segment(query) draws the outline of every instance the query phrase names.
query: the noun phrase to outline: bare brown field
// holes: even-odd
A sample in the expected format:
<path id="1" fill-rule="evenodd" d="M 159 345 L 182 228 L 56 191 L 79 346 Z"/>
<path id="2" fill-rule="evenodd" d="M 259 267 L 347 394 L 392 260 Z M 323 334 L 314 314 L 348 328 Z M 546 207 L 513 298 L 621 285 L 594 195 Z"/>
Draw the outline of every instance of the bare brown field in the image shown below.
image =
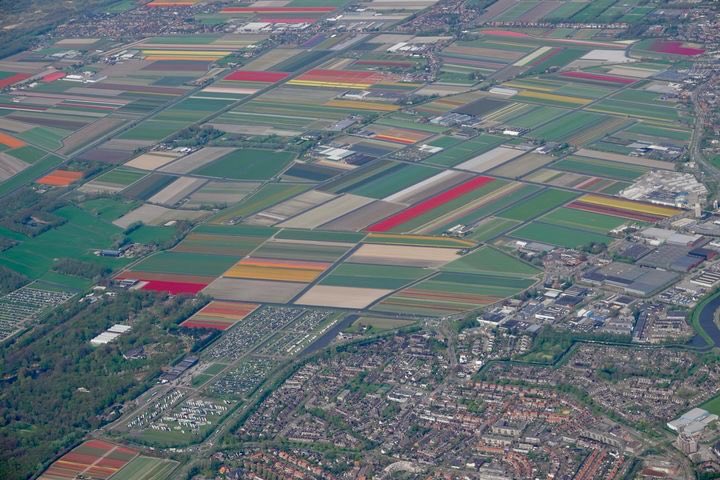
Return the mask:
<path id="1" fill-rule="evenodd" d="M 361 207 L 351 212 L 322 225 L 321 228 L 326 230 L 343 231 L 358 231 L 386 216 L 396 213 L 406 207 L 404 205 L 381 201 L 376 201 Z"/>
<path id="2" fill-rule="evenodd" d="M 518 158 L 510 161 L 488 172 L 491 175 L 502 176 L 512 178 L 518 178 L 557 159 L 550 155 L 543 155 L 535 153 L 530 153 Z"/>
<path id="3" fill-rule="evenodd" d="M 223 300 L 246 301 L 274 303 L 287 303 L 304 289 L 307 284 L 301 283 L 225 278 L 218 278 L 208 285 L 202 292 L 215 298 Z"/>
<path id="4" fill-rule="evenodd" d="M 10 178 L 25 169 L 29 166 L 26 162 L 6 154 L 0 152 L 0 181 Z"/>
<path id="5" fill-rule="evenodd" d="M 34 127 L 32 124 L 3 117 L 0 117 L 0 129 L 9 131 L 15 133 L 20 133 L 28 130 Z"/>
<path id="6" fill-rule="evenodd" d="M 377 300 L 391 293 L 393 290 L 348 287 L 316 285 L 301 296 L 295 303 L 299 305 L 310 305 L 341 308 L 353 308 L 358 309 L 365 308 Z"/>
<path id="7" fill-rule="evenodd" d="M 119 127 L 126 122 L 123 118 L 105 117 L 83 127 L 70 135 L 63 140 L 63 147 L 57 151 L 61 154 L 69 154 L 77 150 L 81 147 L 109 132 Z"/>
<path id="8" fill-rule="evenodd" d="M 487 152 L 477 156 L 456 166 L 459 169 L 469 170 L 478 173 L 485 172 L 515 158 L 526 153 L 525 151 L 513 148 L 503 146 L 499 146 Z"/>
<path id="9" fill-rule="evenodd" d="M 312 229 L 329 222 L 363 206 L 373 202 L 373 199 L 350 194 L 345 194 L 339 197 L 279 224 L 280 227 L 295 228 L 305 228 Z"/>
<path id="10" fill-rule="evenodd" d="M 198 178 L 188 177 L 180 177 L 178 178 L 148 200 L 151 203 L 155 203 L 170 206 L 174 206 L 184 198 L 188 196 L 207 182 L 207 180 Z"/>
<path id="11" fill-rule="evenodd" d="M 358 249 L 348 258 L 347 262 L 386 265 L 409 266 L 428 268 L 436 268 L 459 258 L 457 249 L 445 248 L 395 245 L 365 244 Z"/>
<path id="12" fill-rule="evenodd" d="M 259 187 L 260 183 L 250 182 L 230 182 L 210 181 L 191 194 L 185 206 L 189 208 L 196 208 L 205 205 L 227 204 L 227 205 L 239 202 L 255 189 Z"/>
<path id="13" fill-rule="evenodd" d="M 248 218 L 248 223 L 263 225 L 272 225 L 287 220 L 287 219 L 318 206 L 335 198 L 337 196 L 315 190 L 311 190 L 271 207 Z"/>
<path id="14" fill-rule="evenodd" d="M 154 170 L 164 166 L 171 162 L 180 156 L 180 154 L 176 152 L 156 152 L 152 151 L 141 155 L 131 160 L 125 164 L 126 166 L 146 170 Z"/>

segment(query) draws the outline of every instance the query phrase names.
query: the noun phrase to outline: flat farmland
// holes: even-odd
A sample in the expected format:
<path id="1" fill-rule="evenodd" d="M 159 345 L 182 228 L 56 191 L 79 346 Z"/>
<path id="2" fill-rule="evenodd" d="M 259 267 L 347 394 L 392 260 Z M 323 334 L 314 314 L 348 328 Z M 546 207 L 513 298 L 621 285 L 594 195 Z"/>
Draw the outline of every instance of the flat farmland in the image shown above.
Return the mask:
<path id="1" fill-rule="evenodd" d="M 39 478 L 43 480 L 65 480 L 84 476 L 95 479 L 102 480 L 108 479 L 132 461 L 138 454 L 137 450 L 101 440 L 89 440 L 64 455 L 50 466 Z"/>
<path id="2" fill-rule="evenodd" d="M 659 205 L 651 203 L 595 194 L 587 194 L 566 206 L 583 211 L 604 214 L 644 222 L 652 223 L 678 215 L 683 211 L 677 208 Z"/>
<path id="3" fill-rule="evenodd" d="M 273 239 L 266 242 L 259 248 L 252 253 L 255 256 L 263 258 L 286 259 L 307 261 L 332 262 L 336 260 L 350 250 L 353 244 L 337 243 L 329 241 L 285 241 Z"/>
<path id="4" fill-rule="evenodd" d="M 272 303 L 287 303 L 304 289 L 308 284 L 293 282 L 269 281 L 235 278 L 230 278 L 222 277 L 215 280 L 204 288 L 203 293 L 211 296 L 216 299 L 222 300 L 251 302 Z"/>
<path id="5" fill-rule="evenodd" d="M 489 217 L 476 225 L 474 230 L 468 238 L 478 242 L 486 242 L 507 232 L 521 223 L 519 221 L 494 217 Z"/>
<path id="6" fill-rule="evenodd" d="M 247 222 L 252 224 L 265 225 L 274 225 L 304 212 L 324 203 L 328 202 L 337 197 L 327 193 L 314 190 L 310 190 L 273 206 L 258 213 L 248 218 Z"/>
<path id="7" fill-rule="evenodd" d="M 577 132 L 589 129 L 605 120 L 605 116 L 588 112 L 578 111 L 556 119 L 539 128 L 532 131 L 530 135 L 536 138 L 541 138 L 547 141 L 563 141 Z"/>
<path id="8" fill-rule="evenodd" d="M 545 223 L 580 229 L 602 234 L 606 234 L 610 231 L 626 222 L 621 218 L 568 208 L 560 208 L 540 218 L 539 221 Z"/>
<path id="9" fill-rule="evenodd" d="M 258 280 L 265 280 L 285 282 L 293 282 L 308 283 L 313 281 L 319 277 L 331 264 L 329 262 L 309 261 L 305 261 L 290 259 L 264 258 L 258 257 L 246 257 L 238 262 L 226 271 L 223 276 L 227 278 Z"/>
<path id="10" fill-rule="evenodd" d="M 260 306 L 255 304 L 240 302 L 231 302 L 213 301 L 207 305 L 179 325 L 186 328 L 193 328 L 212 329 L 224 331 L 230 328 L 236 323 L 249 315 Z"/>
<path id="11" fill-rule="evenodd" d="M 372 199 L 356 195 L 348 194 L 344 194 L 334 199 L 309 210 L 297 216 L 283 222 L 278 226 L 288 228 L 313 229 L 330 222 L 373 202 Z"/>
<path id="12" fill-rule="evenodd" d="M 592 243 L 600 243 L 609 244 L 613 239 L 605 235 L 583 230 L 548 224 L 537 221 L 523 226 L 518 229 L 511 232 L 510 236 L 524 240 L 538 242 L 568 248 L 577 248 Z"/>
<path id="13" fill-rule="evenodd" d="M 603 100 L 592 105 L 587 109 L 597 112 L 628 116 L 640 119 L 645 119 L 674 124 L 681 120 L 682 111 L 674 106 L 668 106 L 648 104 L 612 99 Z"/>
<path id="14" fill-rule="evenodd" d="M 525 111 L 517 115 L 511 117 L 503 122 L 504 123 L 510 126 L 521 128 L 534 128 L 536 125 L 547 122 L 567 112 L 567 110 L 560 108 L 548 106 L 532 106 L 529 111 Z"/>
<path id="15" fill-rule="evenodd" d="M 475 177 L 449 189 L 386 218 L 368 227 L 368 231 L 375 232 L 402 231 L 409 232 L 460 207 L 470 201 L 479 198 L 495 189 L 500 184 L 496 184 L 494 179 L 490 177 Z"/>
<path id="16" fill-rule="evenodd" d="M 397 293 L 385 299 L 372 308 L 378 311 L 413 313 L 422 315 L 439 316 L 464 313 L 482 306 L 489 305 L 516 294 L 528 288 L 534 284 L 535 280 L 499 276 L 449 272 L 443 272 Z"/>
<path id="17" fill-rule="evenodd" d="M 458 224 L 474 225 L 486 217 L 515 204 L 521 204 L 527 198 L 541 190 L 539 186 L 520 183 L 506 183 L 502 181 L 496 180 L 499 185 L 497 189 L 491 191 L 487 194 L 454 209 L 452 213 L 443 217 L 423 228 L 423 232 L 440 235 L 448 229 Z"/>
<path id="18" fill-rule="evenodd" d="M 450 147 L 440 152 L 425 159 L 424 162 L 446 167 L 452 167 L 468 160 L 473 157 L 488 151 L 504 142 L 505 138 L 486 134 L 482 134 L 464 142 Z"/>
<path id="19" fill-rule="evenodd" d="M 121 190 L 144 177 L 147 173 L 141 171 L 124 167 L 118 167 L 108 172 L 103 174 L 82 186 L 80 190 L 91 192 L 109 192 L 113 193 Z"/>
<path id="20" fill-rule="evenodd" d="M 342 308 L 362 309 L 367 307 L 379 299 L 391 293 L 394 290 L 375 288 L 365 288 L 338 286 L 331 285 L 316 285 L 302 295 L 295 303 L 299 305 L 309 305 Z"/>
<path id="21" fill-rule="evenodd" d="M 418 183 L 439 173 L 438 169 L 417 165 L 408 165 L 400 164 L 380 173 L 380 175 L 367 178 L 352 187 L 349 191 L 354 194 L 378 199 L 382 199 Z"/>
<path id="22" fill-rule="evenodd" d="M 243 149 L 229 153 L 209 164 L 193 172 L 199 175 L 224 178 L 251 180 L 267 180 L 277 175 L 288 165 L 295 155 L 290 152 L 253 149 Z"/>
<path id="23" fill-rule="evenodd" d="M 330 243 L 337 243 L 354 244 L 363 239 L 365 235 L 361 233 L 345 232 L 331 232 L 308 230 L 302 230 L 284 229 L 277 233 L 274 238 L 280 240 L 285 240 L 307 242 L 320 242 L 321 244 Z"/>
<path id="24" fill-rule="evenodd" d="M 267 183 L 254 193 L 247 197 L 237 204 L 222 211 L 210 220 L 210 224 L 221 224 L 229 222 L 234 222 L 245 217 L 299 194 L 309 189 L 310 185 Z"/>
<path id="25" fill-rule="evenodd" d="M 534 276 L 540 273 L 538 269 L 530 264 L 491 247 L 481 247 L 481 248 L 469 254 L 463 256 L 445 266 L 443 270 L 448 271 L 466 273 L 487 273 L 505 276 Z"/>
<path id="26" fill-rule="evenodd" d="M 113 480 L 167 480 L 179 464 L 175 461 L 166 459 L 162 459 L 144 456 L 138 456 L 113 476 Z"/>
<path id="27" fill-rule="evenodd" d="M 209 181 L 202 186 L 190 195 L 184 205 L 185 208 L 201 208 L 206 206 L 223 207 L 240 202 L 244 198 L 259 187 L 261 183 L 255 182 L 235 182 Z"/>
<path id="28" fill-rule="evenodd" d="M 187 275 L 213 277 L 221 274 L 235 263 L 236 258 L 232 256 L 197 253 L 188 253 L 182 252 L 164 251 L 149 257 L 132 267 L 132 273 L 137 273 L 141 272 L 166 274 L 173 275 Z"/>
<path id="29" fill-rule="evenodd" d="M 649 169 L 642 166 L 585 157 L 571 156 L 563 159 L 553 164 L 552 168 L 596 176 L 607 177 L 622 180 L 632 181 L 646 173 Z"/>
<path id="30" fill-rule="evenodd" d="M 545 212 L 553 209 L 570 201 L 578 196 L 578 194 L 571 192 L 553 189 L 547 189 L 531 197 L 527 201 L 509 208 L 498 213 L 497 216 L 513 220 L 526 221 L 534 218 Z"/>
<path id="31" fill-rule="evenodd" d="M 169 164 L 165 165 L 162 169 L 163 172 L 181 174 L 187 174 L 217 160 L 234 151 L 234 148 L 224 147 L 204 147 Z"/>
<path id="32" fill-rule="evenodd" d="M 0 264 L 19 272 L 31 278 L 36 278 L 43 275 L 51 269 L 57 258 L 72 258 L 108 266 L 112 268 L 119 268 L 128 263 L 126 259 L 100 257 L 94 254 L 95 249 L 109 248 L 112 244 L 113 237 L 121 233 L 121 229 L 107 222 L 76 206 L 66 206 L 53 213 L 65 219 L 66 223 L 43 233 L 35 237 L 24 240 L 17 245 L 0 253 Z"/>
<path id="33" fill-rule="evenodd" d="M 264 242 L 271 233 L 255 232 L 251 229 L 242 228 L 238 229 L 231 227 L 224 228 L 220 226 L 202 225 L 193 231 L 173 249 L 173 252 L 187 253 L 213 254 L 240 257 L 248 254 Z"/>
<path id="34" fill-rule="evenodd" d="M 394 290 L 402 287 L 429 274 L 433 271 L 415 267 L 392 265 L 375 265 L 355 263 L 346 263 L 337 267 L 321 281 L 320 285 L 347 287 L 372 288 Z"/>
<path id="35" fill-rule="evenodd" d="M 354 263 L 384 265 L 409 266 L 427 268 L 438 268 L 458 258 L 458 250 L 451 248 L 401 245 L 362 244 L 346 261 L 346 263 Z"/>
<path id="36" fill-rule="evenodd" d="M 391 245 L 398 245 L 419 246 L 445 248 L 465 248 L 475 246 L 475 243 L 471 241 L 452 237 L 445 237 L 425 235 L 402 234 L 386 233 L 370 233 L 363 241 L 368 244 Z"/>

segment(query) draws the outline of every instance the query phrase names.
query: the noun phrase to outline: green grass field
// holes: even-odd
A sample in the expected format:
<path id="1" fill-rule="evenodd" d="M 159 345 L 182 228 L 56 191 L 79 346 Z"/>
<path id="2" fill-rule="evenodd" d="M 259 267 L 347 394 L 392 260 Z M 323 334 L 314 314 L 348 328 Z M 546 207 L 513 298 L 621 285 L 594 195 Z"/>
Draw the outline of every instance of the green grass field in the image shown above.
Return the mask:
<path id="1" fill-rule="evenodd" d="M 143 225 L 130 233 L 128 236 L 133 243 L 147 244 L 151 244 L 155 243 L 160 244 L 173 238 L 175 234 L 175 229 L 171 227 Z"/>
<path id="2" fill-rule="evenodd" d="M 124 259 L 96 256 L 93 250 L 111 247 L 114 237 L 122 232 L 120 228 L 102 220 L 80 208 L 73 206 L 66 206 L 53 213 L 68 219 L 66 223 L 31 239 L 26 240 L 0 254 L 0 264 L 24 274 L 32 278 L 38 278 L 51 269 L 56 259 L 63 258 L 71 258 L 96 263 L 114 268 L 118 268 L 127 264 L 128 260 Z"/>
<path id="3" fill-rule="evenodd" d="M 539 270 L 533 266 L 514 257 L 490 247 L 481 247 L 481 248 L 446 265 L 441 270 L 466 273 L 489 273 L 498 275 L 521 276 L 531 276 L 539 274 Z"/>
<path id="4" fill-rule="evenodd" d="M 326 277 L 321 282 L 322 285 L 342 286 L 364 288 L 397 289 L 402 287 L 432 272 L 423 268 L 410 267 L 377 265 L 355 264 L 345 263 L 337 267 Z"/>
<path id="5" fill-rule="evenodd" d="M 544 213 L 568 202 L 579 195 L 577 193 L 554 189 L 551 188 L 543 191 L 531 197 L 526 201 L 518 204 L 500 212 L 497 216 L 513 220 L 526 221 L 534 218 Z"/>
<path id="6" fill-rule="evenodd" d="M 608 244 L 612 239 L 604 235 L 587 231 L 574 229 L 556 225 L 551 225 L 539 222 L 533 222 L 519 228 L 511 233 L 510 236 L 524 240 L 532 241 L 569 248 L 577 248 L 588 244 L 591 242 Z"/>
<path id="7" fill-rule="evenodd" d="M 217 160 L 193 172 L 196 174 L 223 178 L 257 180 L 267 180 L 275 176 L 283 170 L 290 162 L 294 158 L 294 154 L 290 152 L 253 149 L 244 149 L 231 152 Z"/>
<path id="8" fill-rule="evenodd" d="M 142 260 L 139 264 L 133 266 L 132 271 L 157 273 L 178 274 L 206 276 L 216 276 L 221 274 L 236 262 L 239 258 L 232 256 L 164 251 Z"/>
<path id="9" fill-rule="evenodd" d="M 532 137 L 544 139 L 548 141 L 564 141 L 574 133 L 587 129 L 602 122 L 606 118 L 605 116 L 583 111 L 578 111 L 557 119 L 531 132 Z"/>
<path id="10" fill-rule="evenodd" d="M 354 187 L 349 191 L 354 194 L 379 199 L 381 199 L 402 190 L 441 172 L 437 169 L 419 165 L 403 165 L 401 164 L 389 171 L 385 171 L 381 177 L 377 178 L 367 179 Z"/>
<path id="11" fill-rule="evenodd" d="M 145 172 L 126 167 L 118 167 L 96 178 L 94 181 L 123 186 L 126 186 L 131 184 L 145 176 L 147 173 Z"/>
<path id="12" fill-rule="evenodd" d="M 501 144 L 506 138 L 484 134 L 480 134 L 478 136 L 459 144 L 450 147 L 440 152 L 425 159 L 424 162 L 447 167 L 453 167 L 477 155 L 484 153 Z"/>
<path id="13" fill-rule="evenodd" d="M 113 475 L 113 480 L 164 480 L 169 478 L 172 473 L 177 467 L 178 463 L 172 460 L 148 457 L 144 456 L 138 456 L 129 463 L 118 472 Z"/>
<path id="14" fill-rule="evenodd" d="M 468 239 L 480 242 L 485 242 L 503 234 L 519 224 L 519 221 L 494 217 L 492 217 L 485 220 L 479 225 L 475 229 Z"/>
<path id="15" fill-rule="evenodd" d="M 93 199 L 83 202 L 80 206 L 87 211 L 104 220 L 111 222 L 125 214 L 139 205 L 138 202 L 132 201 L 125 201 L 114 198 L 101 198 L 103 197 Z"/>
<path id="16" fill-rule="evenodd" d="M 546 106 L 532 106 L 531 110 L 512 117 L 504 123 L 519 128 L 533 128 L 537 125 L 551 120 L 569 111 L 561 108 Z"/>
<path id="17" fill-rule="evenodd" d="M 551 167 L 563 170 L 595 176 L 607 177 L 622 180 L 633 180 L 641 176 L 648 171 L 648 168 L 643 166 L 583 157 L 570 156 L 555 163 Z"/>
<path id="18" fill-rule="evenodd" d="M 606 234 L 611 230 L 625 223 L 625 220 L 621 218 L 569 208 L 560 208 L 540 218 L 540 222 L 573 228 L 577 228 L 601 234 Z"/>

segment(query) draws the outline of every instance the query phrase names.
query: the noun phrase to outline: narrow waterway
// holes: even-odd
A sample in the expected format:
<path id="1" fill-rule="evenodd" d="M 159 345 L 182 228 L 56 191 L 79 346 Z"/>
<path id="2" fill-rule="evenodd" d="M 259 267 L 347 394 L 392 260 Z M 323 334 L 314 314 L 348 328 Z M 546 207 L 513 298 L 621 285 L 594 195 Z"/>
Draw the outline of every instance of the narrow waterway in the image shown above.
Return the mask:
<path id="1" fill-rule="evenodd" d="M 709 302 L 708 302 L 700 312 L 699 321 L 701 328 L 705 331 L 712 341 L 715 347 L 720 347 L 720 330 L 715 322 L 715 314 L 718 309 L 720 309 L 720 294 L 718 294 Z M 689 343 L 690 346 L 699 348 L 708 347 L 707 342 L 701 335 L 696 335 Z"/>

